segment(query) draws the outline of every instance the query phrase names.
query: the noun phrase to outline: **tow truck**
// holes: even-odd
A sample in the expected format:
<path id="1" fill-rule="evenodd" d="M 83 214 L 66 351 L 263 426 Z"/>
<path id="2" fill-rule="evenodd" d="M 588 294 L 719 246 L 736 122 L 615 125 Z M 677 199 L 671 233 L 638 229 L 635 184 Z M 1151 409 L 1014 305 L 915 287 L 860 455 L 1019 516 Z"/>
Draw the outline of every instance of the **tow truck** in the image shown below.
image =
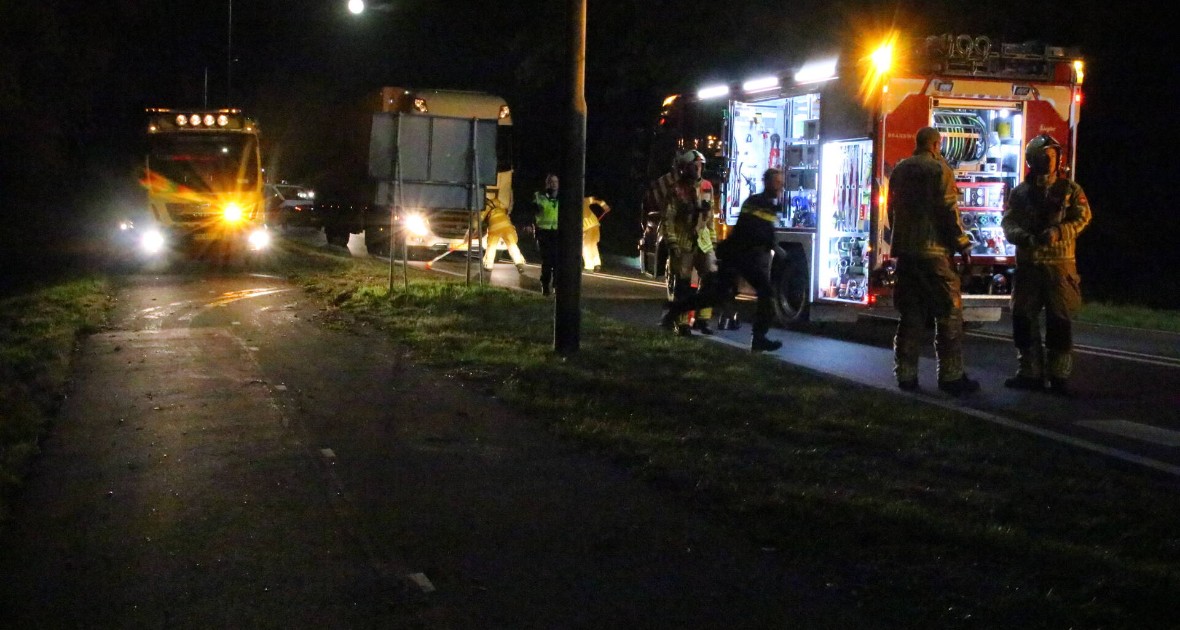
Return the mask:
<path id="1" fill-rule="evenodd" d="M 1005 240 L 1000 224 L 1006 195 L 1024 178 L 1023 145 L 1045 132 L 1061 143 L 1069 177 L 1076 162 L 1077 134 L 1086 64 L 1076 49 L 1033 42 L 1007 43 L 976 35 L 941 35 L 909 40 L 893 32 L 874 45 L 849 47 L 841 54 L 816 56 L 792 68 L 742 81 L 703 86 L 694 94 L 675 94 L 664 99 L 652 143 L 650 178 L 661 174 L 677 151 L 697 149 L 707 157 L 706 174 L 720 192 L 714 218 L 721 239 L 736 222 L 743 201 L 759 189 L 762 171 L 772 167 L 785 171 L 786 186 L 776 236 L 788 259 L 775 279 L 777 317 L 782 324 L 809 319 L 849 320 L 865 314 L 896 317 L 892 304 L 895 260 L 890 256 L 890 232 L 886 205 L 890 173 L 898 162 L 913 153 L 915 132 L 930 125 L 942 134 L 941 153 L 955 172 L 962 220 L 973 243 L 972 264 L 965 274 L 963 299 L 965 320 L 995 321 L 1009 296 L 1016 248 Z M 649 212 L 639 250 L 644 271 L 653 277 L 665 273 L 663 246 L 658 237 L 658 218 Z"/>

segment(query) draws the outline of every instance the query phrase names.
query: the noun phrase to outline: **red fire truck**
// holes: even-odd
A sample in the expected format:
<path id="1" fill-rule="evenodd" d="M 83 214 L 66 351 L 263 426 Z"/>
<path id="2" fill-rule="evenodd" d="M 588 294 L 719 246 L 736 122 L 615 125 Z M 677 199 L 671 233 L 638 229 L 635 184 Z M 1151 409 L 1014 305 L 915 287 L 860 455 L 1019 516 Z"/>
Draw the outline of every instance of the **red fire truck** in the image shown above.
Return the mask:
<path id="1" fill-rule="evenodd" d="M 935 36 L 908 43 L 893 34 L 877 47 L 811 60 L 794 69 L 738 83 L 707 86 L 693 95 L 675 95 L 665 98 L 653 144 L 652 176 L 666 170 L 677 150 L 697 149 L 707 156 L 706 174 L 721 192 L 715 213 L 719 235 L 724 236 L 737 219 L 742 201 L 761 188 L 760 176 L 769 166 L 783 169 L 787 178 L 777 239 L 788 255 L 785 272 L 776 277 L 776 306 L 781 324 L 804 319 L 851 319 L 862 313 L 895 316 L 891 296 L 893 269 L 886 206 L 889 176 L 894 166 L 913 152 L 915 133 L 925 125 L 942 131 L 942 154 L 956 173 L 963 223 L 973 241 L 973 262 L 964 279 L 964 315 L 967 320 L 996 320 L 1008 295 L 1015 251 L 1000 229 L 1004 198 L 1024 177 L 1023 146 L 1037 134 L 1048 133 L 1062 144 L 1070 177 L 1075 161 L 1084 64 L 1076 50 L 1035 43 L 997 43 L 985 36 Z M 661 275 L 664 257 L 653 214 L 649 214 L 640 256 L 646 273 Z"/>

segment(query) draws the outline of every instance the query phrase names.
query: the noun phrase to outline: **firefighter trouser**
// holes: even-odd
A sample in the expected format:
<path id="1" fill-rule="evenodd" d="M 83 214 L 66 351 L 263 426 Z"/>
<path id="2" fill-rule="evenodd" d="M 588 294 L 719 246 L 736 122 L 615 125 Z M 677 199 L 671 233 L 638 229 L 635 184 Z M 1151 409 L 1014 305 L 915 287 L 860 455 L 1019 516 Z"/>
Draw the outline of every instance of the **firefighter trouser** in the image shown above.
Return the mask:
<path id="1" fill-rule="evenodd" d="M 558 261 L 559 253 L 558 230 L 536 229 L 536 238 L 541 258 L 540 282 L 544 291 L 548 291 L 552 286 L 553 278 Z"/>
<path id="2" fill-rule="evenodd" d="M 939 383 L 959 380 L 964 374 L 962 349 L 963 327 L 960 280 L 947 257 L 916 257 L 902 256 L 897 261 L 897 280 L 894 290 L 894 302 L 900 316 L 894 341 L 894 372 L 899 383 L 917 379 L 921 346 L 926 336 L 926 324 L 933 319 L 935 328 L 935 347 Z"/>
<path id="3" fill-rule="evenodd" d="M 591 271 L 602 265 L 598 244 L 600 240 L 600 229 L 597 225 L 588 229 L 583 232 L 583 239 L 582 254 L 584 269 Z"/>
<path id="4" fill-rule="evenodd" d="M 708 321 L 712 316 L 712 305 L 715 298 L 707 297 L 693 301 L 699 306 L 685 309 L 681 307 L 695 295 L 712 296 L 716 294 L 714 286 L 718 269 L 714 252 L 703 252 L 695 245 L 689 250 L 676 250 L 671 255 L 670 268 L 676 277 L 676 281 L 673 301 L 682 305 L 676 309 L 680 314 L 678 321 L 683 324 L 687 322 L 689 310 L 696 310 L 697 319 Z M 700 281 L 698 289 L 694 289 L 691 285 L 694 269 Z"/>
<path id="5" fill-rule="evenodd" d="M 502 241 L 506 244 L 507 250 L 514 264 L 522 266 L 526 261 L 518 245 L 518 238 L 515 230 L 502 233 L 489 233 L 487 237 L 487 249 L 484 254 L 483 265 L 485 268 L 490 270 L 494 264 L 500 242 Z"/>
<path id="6" fill-rule="evenodd" d="M 727 256 L 719 260 L 717 285 L 718 301 L 727 313 L 735 312 L 733 302 L 736 297 L 739 279 L 744 279 L 754 290 L 757 298 L 755 316 L 752 325 L 753 338 L 763 338 L 769 330 L 774 317 L 773 292 L 771 281 L 769 253 L 758 249 L 750 249 L 736 252 L 727 252 Z"/>
<path id="7" fill-rule="evenodd" d="M 1073 261 L 1054 264 L 1027 264 L 1018 266 L 1015 274 L 1011 306 L 1013 325 L 1013 338 L 1017 350 L 1018 366 L 1017 375 L 1036 379 L 1047 377 L 1055 379 L 1066 379 L 1072 374 L 1072 318 L 1081 306 L 1080 279 Z M 1045 335 L 1042 343 L 1040 313 L 1045 312 Z"/>

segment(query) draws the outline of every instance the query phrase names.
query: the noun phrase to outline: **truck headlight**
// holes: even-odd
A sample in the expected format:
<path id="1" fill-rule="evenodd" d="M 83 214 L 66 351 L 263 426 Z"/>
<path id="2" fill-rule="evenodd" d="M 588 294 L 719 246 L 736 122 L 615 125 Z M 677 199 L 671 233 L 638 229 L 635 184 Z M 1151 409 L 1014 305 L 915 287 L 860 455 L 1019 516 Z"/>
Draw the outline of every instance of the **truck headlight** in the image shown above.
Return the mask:
<path id="1" fill-rule="evenodd" d="M 270 243 L 270 234 L 264 229 L 258 229 L 251 232 L 248 237 L 248 243 L 251 249 L 256 250 L 261 250 L 267 248 Z"/>
<path id="2" fill-rule="evenodd" d="M 430 235 L 430 227 L 427 219 L 422 213 L 412 212 L 405 215 L 404 223 L 406 231 L 413 236 L 424 237 Z"/>
<path id="3" fill-rule="evenodd" d="M 241 206 L 233 201 L 224 206 L 223 215 L 224 220 L 231 223 L 236 223 L 242 220 L 244 212 Z"/>
<path id="4" fill-rule="evenodd" d="M 159 253 L 165 247 L 165 239 L 163 234 L 158 230 L 152 229 L 143 233 L 140 243 L 141 247 L 145 253 L 152 255 Z"/>

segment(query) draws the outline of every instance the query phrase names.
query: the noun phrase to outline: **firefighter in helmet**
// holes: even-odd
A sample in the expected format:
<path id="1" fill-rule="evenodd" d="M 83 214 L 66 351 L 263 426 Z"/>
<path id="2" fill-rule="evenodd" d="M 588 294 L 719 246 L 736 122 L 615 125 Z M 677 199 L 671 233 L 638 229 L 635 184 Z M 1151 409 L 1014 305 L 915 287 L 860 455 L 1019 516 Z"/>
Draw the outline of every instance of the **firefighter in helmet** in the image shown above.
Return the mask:
<path id="1" fill-rule="evenodd" d="M 1072 318 L 1081 305 L 1080 280 L 1076 267 L 1075 252 L 1076 239 L 1092 219 L 1086 195 L 1079 185 L 1061 175 L 1063 149 L 1051 135 L 1041 134 L 1028 143 L 1025 153 L 1030 175 L 1010 193 L 1001 226 L 1008 241 L 1016 245 L 1017 262 L 1011 304 L 1014 342 L 1017 350 L 1018 366 L 1016 376 L 1005 380 L 1005 386 L 1018 389 L 1043 390 L 1047 379 L 1050 392 L 1069 395 L 1067 382 L 1072 370 Z M 1042 343 L 1040 316 L 1044 311 L 1045 335 Z"/>
<path id="2" fill-rule="evenodd" d="M 892 232 L 891 250 L 897 261 L 897 280 L 894 292 L 894 303 L 900 315 L 894 341 L 894 371 L 900 389 L 911 391 L 918 389 L 918 368 L 921 345 L 927 322 L 932 319 L 935 326 L 935 345 L 939 389 L 956 396 L 978 391 L 979 383 L 968 378 L 964 371 L 962 345 L 963 329 L 961 281 L 953 266 L 953 258 L 958 252 L 965 266 L 970 266 L 971 243 L 963 228 L 958 205 L 959 195 L 953 172 L 940 153 L 941 134 L 931 126 L 917 131 L 914 154 L 896 165 L 890 177 L 887 210 Z"/>
<path id="3" fill-rule="evenodd" d="M 679 155 L 676 162 L 678 177 L 666 199 L 662 224 L 669 253 L 670 270 L 675 276 L 674 304 L 684 305 L 695 293 L 691 283 L 694 269 L 699 276 L 701 294 L 712 294 L 712 285 L 716 280 L 717 265 L 715 253 L 716 234 L 713 224 L 714 191 L 711 183 L 703 177 L 705 158 L 699 151 L 689 150 Z M 662 325 L 671 325 L 680 336 L 691 336 L 687 315 L 682 309 L 670 307 Z M 709 336 L 714 333 L 709 324 L 713 309 L 706 307 L 698 310 L 696 320 L 691 328 Z"/>

